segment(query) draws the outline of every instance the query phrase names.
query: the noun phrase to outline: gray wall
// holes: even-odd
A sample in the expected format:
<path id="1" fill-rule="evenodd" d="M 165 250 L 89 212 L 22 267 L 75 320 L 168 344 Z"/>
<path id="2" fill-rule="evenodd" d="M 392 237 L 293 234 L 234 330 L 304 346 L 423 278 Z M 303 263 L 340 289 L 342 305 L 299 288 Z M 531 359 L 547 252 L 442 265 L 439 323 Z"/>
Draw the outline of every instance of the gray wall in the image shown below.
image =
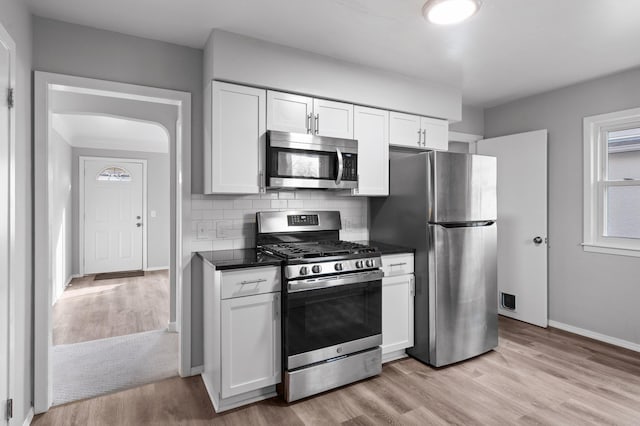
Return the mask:
<path id="1" fill-rule="evenodd" d="M 480 135 L 484 135 L 485 125 L 484 109 L 480 107 L 476 107 L 467 105 L 462 105 L 462 120 L 458 122 L 450 124 L 449 129 L 450 131 Z"/>
<path id="2" fill-rule="evenodd" d="M 38 17 L 34 17 L 33 66 L 35 70 L 51 72 L 184 91 L 191 93 L 192 128 L 192 184 L 194 193 L 203 193 L 202 98 L 202 58 L 203 54 L 202 50 L 117 33 Z"/>
<path id="3" fill-rule="evenodd" d="M 584 252 L 581 246 L 583 229 L 583 138 L 582 129 L 583 117 L 632 108 L 640 106 L 640 68 L 530 97 L 485 110 L 485 137 L 493 137 L 547 128 L 549 132 L 549 298 L 549 315 L 552 320 L 617 338 L 640 344 L 640 310 L 637 305 L 640 298 L 640 258 Z"/>
<path id="4" fill-rule="evenodd" d="M 33 335 L 32 307 L 33 297 L 32 272 L 33 268 L 32 245 L 33 230 L 32 225 L 32 177 L 31 89 L 32 27 L 31 18 L 27 10 L 26 2 L 19 0 L 3 0 L 0 4 L 0 21 L 16 43 L 17 61 L 15 112 L 16 116 L 16 149 L 15 153 L 16 163 L 16 212 L 15 229 L 16 243 L 12 261 L 14 279 L 12 288 L 14 305 L 15 325 L 14 331 L 15 355 L 13 362 L 11 386 L 10 392 L 14 400 L 14 417 L 17 424 L 21 424 L 31 407 L 33 371 L 32 343 Z"/>
<path id="5" fill-rule="evenodd" d="M 169 168 L 169 154 L 111 150 L 105 149 L 73 148 L 72 172 L 73 202 L 73 221 L 75 225 L 73 229 L 73 241 L 77 243 L 73 244 L 73 274 L 79 273 L 79 198 L 79 157 L 84 156 L 141 159 L 147 159 L 147 217 L 144 223 L 147 227 L 148 267 L 153 268 L 169 267 L 170 249 L 170 198 L 168 189 L 170 185 Z M 156 219 L 150 216 L 152 209 L 158 213 Z"/>
<path id="6" fill-rule="evenodd" d="M 52 266 L 52 304 L 56 302 L 64 290 L 73 273 L 73 269 L 74 235 L 74 223 L 77 223 L 77 215 L 75 218 L 72 209 L 72 188 L 76 188 L 76 184 L 72 184 L 72 149 L 65 139 L 52 129 L 50 143 L 50 157 L 52 165 L 52 178 L 49 182 L 50 204 L 50 220 L 53 225 L 51 247 L 54 254 Z"/>

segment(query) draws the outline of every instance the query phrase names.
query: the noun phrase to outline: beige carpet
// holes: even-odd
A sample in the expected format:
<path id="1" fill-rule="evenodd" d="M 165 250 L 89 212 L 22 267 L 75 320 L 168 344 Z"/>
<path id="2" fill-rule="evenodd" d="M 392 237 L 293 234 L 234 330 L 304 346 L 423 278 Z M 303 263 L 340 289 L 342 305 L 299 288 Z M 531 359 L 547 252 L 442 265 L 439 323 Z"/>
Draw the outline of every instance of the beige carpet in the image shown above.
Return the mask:
<path id="1" fill-rule="evenodd" d="M 89 398 L 169 378 L 178 374 L 178 334 L 160 330 L 152 331 L 85 342 L 53 346 L 52 351 L 53 383 L 53 405 L 58 405 L 73 401 Z"/>

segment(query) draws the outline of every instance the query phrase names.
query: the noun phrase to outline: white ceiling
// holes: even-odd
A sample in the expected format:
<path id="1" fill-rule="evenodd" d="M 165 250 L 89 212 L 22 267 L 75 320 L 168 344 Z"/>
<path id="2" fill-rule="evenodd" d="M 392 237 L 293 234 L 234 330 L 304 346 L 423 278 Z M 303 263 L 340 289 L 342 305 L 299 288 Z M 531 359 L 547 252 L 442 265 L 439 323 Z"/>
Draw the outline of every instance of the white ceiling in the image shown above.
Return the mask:
<path id="1" fill-rule="evenodd" d="M 52 113 L 52 128 L 56 131 L 73 147 L 144 152 L 168 153 L 169 139 L 167 131 L 159 124 L 103 115 L 87 114 L 70 114 Z"/>
<path id="2" fill-rule="evenodd" d="M 421 17 L 422 0 L 94 0 L 27 0 L 33 12 L 37 15 L 138 36 L 202 48 L 212 28 L 218 28 L 346 60 L 461 87 L 465 104 L 488 106 L 612 73 L 640 65 L 637 43 L 640 38 L 640 0 L 484 0 L 481 11 L 469 21 L 456 26 L 440 27 L 429 24 Z"/>

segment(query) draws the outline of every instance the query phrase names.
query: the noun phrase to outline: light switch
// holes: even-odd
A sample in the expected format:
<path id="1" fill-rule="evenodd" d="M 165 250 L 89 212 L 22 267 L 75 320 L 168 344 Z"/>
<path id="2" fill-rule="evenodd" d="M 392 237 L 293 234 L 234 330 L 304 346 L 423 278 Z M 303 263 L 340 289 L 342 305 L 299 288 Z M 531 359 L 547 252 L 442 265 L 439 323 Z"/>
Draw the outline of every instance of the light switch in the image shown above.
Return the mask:
<path id="1" fill-rule="evenodd" d="M 198 222 L 197 225 L 197 239 L 206 239 L 208 238 L 206 222 Z"/>

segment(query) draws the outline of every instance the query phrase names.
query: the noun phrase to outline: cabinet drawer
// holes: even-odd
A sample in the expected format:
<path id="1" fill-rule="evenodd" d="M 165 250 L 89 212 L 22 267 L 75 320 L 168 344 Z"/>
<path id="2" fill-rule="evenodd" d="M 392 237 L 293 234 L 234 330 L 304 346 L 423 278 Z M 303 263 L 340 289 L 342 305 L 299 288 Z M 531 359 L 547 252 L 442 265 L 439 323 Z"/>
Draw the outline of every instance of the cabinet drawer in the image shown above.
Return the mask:
<path id="1" fill-rule="evenodd" d="M 402 275 L 414 273 L 414 255 L 410 253 L 402 253 L 404 254 L 385 255 L 381 256 L 382 268 L 385 277 Z"/>
<path id="2" fill-rule="evenodd" d="M 226 299 L 280 291 L 281 287 L 281 275 L 279 267 L 261 267 L 257 268 L 249 268 L 222 272 L 221 277 L 221 298 Z"/>

